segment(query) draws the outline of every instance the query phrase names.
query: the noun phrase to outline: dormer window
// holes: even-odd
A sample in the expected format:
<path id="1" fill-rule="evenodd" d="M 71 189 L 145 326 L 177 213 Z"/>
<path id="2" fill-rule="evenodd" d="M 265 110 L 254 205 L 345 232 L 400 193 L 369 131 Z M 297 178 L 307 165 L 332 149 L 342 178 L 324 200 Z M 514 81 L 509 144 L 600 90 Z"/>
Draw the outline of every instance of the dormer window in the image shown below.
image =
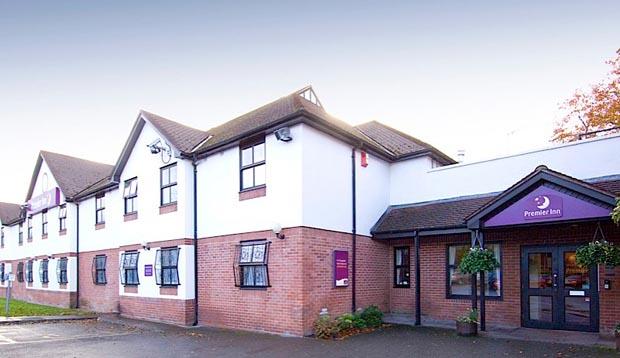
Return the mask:
<path id="1" fill-rule="evenodd" d="M 240 190 L 243 191 L 264 186 L 266 182 L 265 175 L 266 156 L 265 153 L 265 140 L 264 137 L 245 144 L 240 147 Z"/>

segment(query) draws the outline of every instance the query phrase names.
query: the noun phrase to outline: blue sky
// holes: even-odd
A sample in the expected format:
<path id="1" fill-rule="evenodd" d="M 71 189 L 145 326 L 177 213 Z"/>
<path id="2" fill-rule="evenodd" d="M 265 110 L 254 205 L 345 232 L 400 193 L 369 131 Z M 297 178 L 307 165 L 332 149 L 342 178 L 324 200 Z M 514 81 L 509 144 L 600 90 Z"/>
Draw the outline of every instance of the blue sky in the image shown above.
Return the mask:
<path id="1" fill-rule="evenodd" d="M 388 2 L 356 1 L 255 2 L 65 1 L 41 2 L 0 0 L 0 145 L 6 170 L 0 186 L 0 201 L 23 201 L 39 148 L 111 163 L 115 162 L 139 109 L 145 109 L 204 130 L 312 83 L 326 110 L 353 125 L 375 119 L 410 133 L 455 156 L 458 149 L 465 149 L 468 161 L 546 146 L 554 123 L 562 114 L 557 105 L 577 89 L 602 78 L 608 69 L 604 63 L 620 46 L 620 2 L 616 1 Z"/>

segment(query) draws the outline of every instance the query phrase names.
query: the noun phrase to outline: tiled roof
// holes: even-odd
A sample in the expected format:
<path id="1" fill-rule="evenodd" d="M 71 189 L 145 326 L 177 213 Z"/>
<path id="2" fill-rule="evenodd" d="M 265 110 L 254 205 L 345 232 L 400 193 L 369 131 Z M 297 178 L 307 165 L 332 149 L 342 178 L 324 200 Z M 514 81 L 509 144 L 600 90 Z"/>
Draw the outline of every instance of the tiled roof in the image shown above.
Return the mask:
<path id="1" fill-rule="evenodd" d="M 399 232 L 420 229 L 435 229 L 462 226 L 464 223 L 464 218 L 475 211 L 479 208 L 493 199 L 496 195 L 488 194 L 488 195 L 464 198 L 458 198 L 400 206 L 393 206 L 388 208 L 377 224 L 373 229 L 373 233 L 378 233 Z"/>
<path id="2" fill-rule="evenodd" d="M 443 164 L 454 164 L 456 162 L 429 144 L 407 134 L 376 121 L 372 121 L 354 127 L 393 153 L 398 157 L 403 157 L 431 151 L 440 156 L 446 162 Z"/>
<path id="3" fill-rule="evenodd" d="M 0 222 L 4 225 L 8 225 L 13 223 L 20 218 L 21 210 L 21 206 L 18 204 L 0 202 Z"/>
<path id="4" fill-rule="evenodd" d="M 141 115 L 152 123 L 155 128 L 170 141 L 172 145 L 181 151 L 187 153 L 191 152 L 195 147 L 207 138 L 207 132 L 186 126 L 152 113 L 145 111 L 140 111 Z"/>
<path id="5" fill-rule="evenodd" d="M 103 179 L 110 176 L 113 166 L 74 157 L 45 151 L 41 151 L 40 155 L 45 161 L 64 195 L 68 198 L 72 198 L 73 196 Z M 33 195 L 30 191 L 29 195 Z"/>
<path id="6" fill-rule="evenodd" d="M 463 197 L 404 205 L 390 206 L 379 220 L 373 229 L 373 234 L 390 233 L 423 229 L 437 229 L 464 226 L 466 218 L 489 203 L 499 195 L 499 193 L 492 193 L 475 196 Z M 596 189 L 601 190 L 620 197 L 620 179 L 604 180 L 592 179 L 587 181 L 579 181 L 581 185 L 590 186 Z"/>

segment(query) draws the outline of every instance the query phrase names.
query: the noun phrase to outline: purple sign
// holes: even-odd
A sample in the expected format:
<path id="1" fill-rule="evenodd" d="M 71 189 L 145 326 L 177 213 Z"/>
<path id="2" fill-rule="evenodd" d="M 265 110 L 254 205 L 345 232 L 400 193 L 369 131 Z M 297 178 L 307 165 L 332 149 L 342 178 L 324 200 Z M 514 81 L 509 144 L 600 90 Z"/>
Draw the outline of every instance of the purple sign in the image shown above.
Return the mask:
<path id="1" fill-rule="evenodd" d="M 153 265 L 149 264 L 148 264 L 144 266 L 144 276 L 147 277 L 153 276 Z"/>
<path id="2" fill-rule="evenodd" d="M 29 214 L 35 214 L 47 209 L 60 205 L 60 189 L 56 187 L 56 188 L 47 191 L 37 196 L 30 199 L 27 204 Z"/>
<path id="3" fill-rule="evenodd" d="M 349 282 L 348 281 L 348 272 L 349 274 L 348 265 L 348 251 L 339 250 L 335 250 L 333 254 L 334 276 L 334 287 L 347 287 Z"/>
<path id="4" fill-rule="evenodd" d="M 523 198 L 508 207 L 485 222 L 485 227 L 490 227 L 510 225 L 526 224 L 534 222 L 540 222 L 564 220 L 571 220 L 593 218 L 599 218 L 609 216 L 611 209 L 599 206 L 593 203 L 582 200 L 566 193 L 560 192 L 544 186 L 540 186 Z"/>

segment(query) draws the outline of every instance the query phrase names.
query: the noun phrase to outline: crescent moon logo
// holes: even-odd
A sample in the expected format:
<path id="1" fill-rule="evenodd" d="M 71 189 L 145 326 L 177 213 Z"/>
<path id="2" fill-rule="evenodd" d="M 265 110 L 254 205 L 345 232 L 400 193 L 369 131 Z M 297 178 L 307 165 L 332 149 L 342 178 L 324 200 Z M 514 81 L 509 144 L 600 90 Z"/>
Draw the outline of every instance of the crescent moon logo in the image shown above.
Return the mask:
<path id="1" fill-rule="evenodd" d="M 548 196 L 543 195 L 535 198 L 535 202 L 538 209 L 546 209 L 550 204 L 550 200 Z"/>

